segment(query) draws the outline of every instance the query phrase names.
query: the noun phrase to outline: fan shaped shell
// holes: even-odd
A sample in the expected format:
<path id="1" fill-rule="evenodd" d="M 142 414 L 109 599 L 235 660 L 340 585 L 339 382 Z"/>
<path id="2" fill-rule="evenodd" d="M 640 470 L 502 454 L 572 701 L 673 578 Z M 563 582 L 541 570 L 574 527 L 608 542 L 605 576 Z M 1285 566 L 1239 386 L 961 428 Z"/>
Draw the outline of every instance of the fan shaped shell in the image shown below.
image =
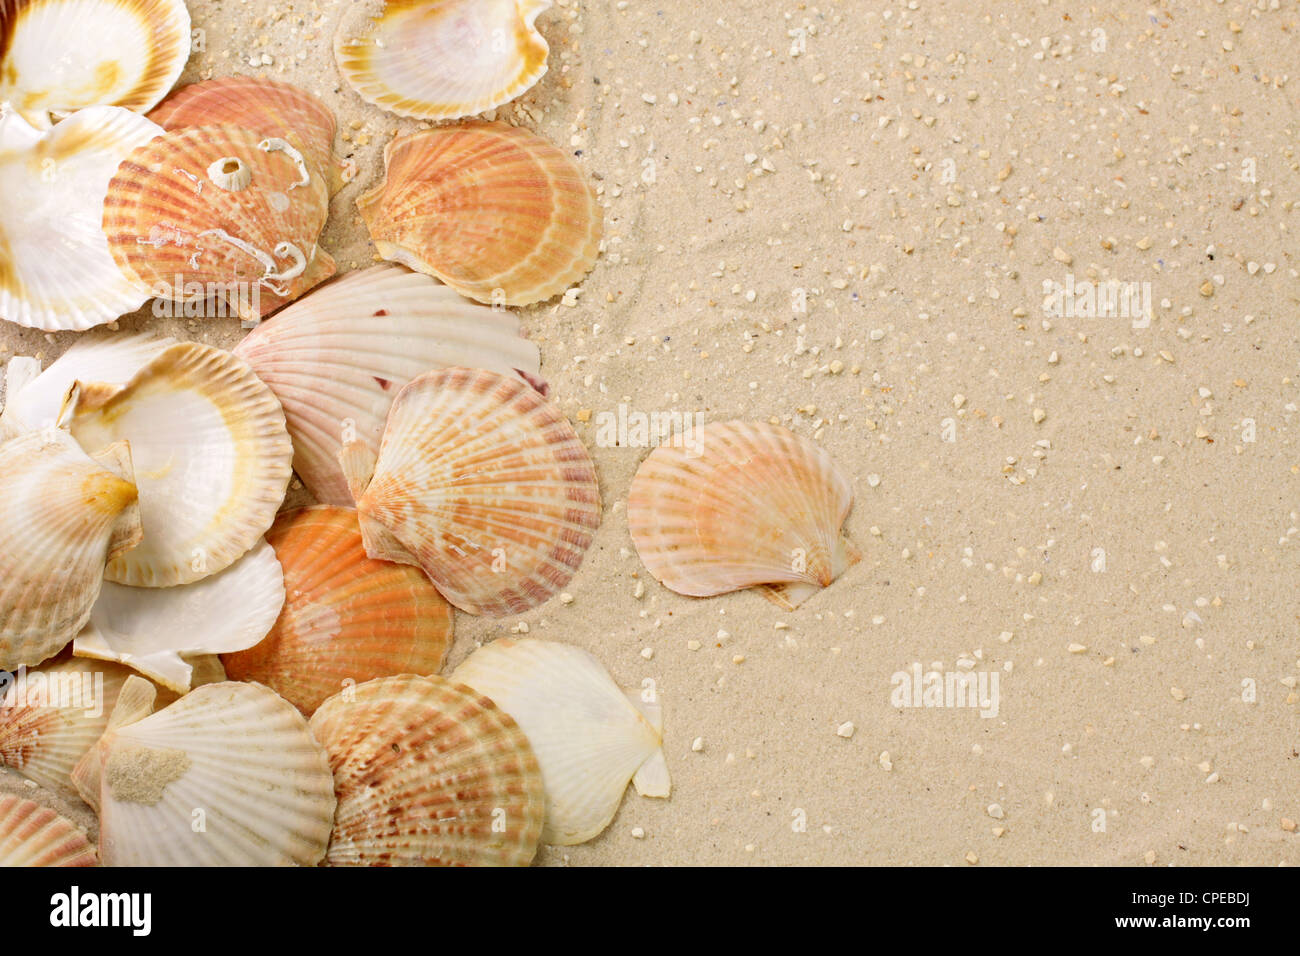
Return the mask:
<path id="1" fill-rule="evenodd" d="M 347 687 L 376 677 L 405 673 L 429 675 L 439 672 L 453 636 L 453 611 L 418 568 L 372 560 L 366 555 L 354 510 L 323 506 L 282 514 L 267 536 L 284 570 L 287 601 L 265 640 L 247 649 L 222 656 L 230 679 L 258 682 L 274 689 L 309 716 L 325 699 Z"/>
<path id="2" fill-rule="evenodd" d="M 537 346 L 522 337 L 516 316 L 473 303 L 429 277 L 394 265 L 382 265 L 349 274 L 317 289 L 254 329 L 235 350 L 274 391 L 283 405 L 294 446 L 294 468 L 320 503 L 351 506 L 352 499 L 337 459 L 344 442 L 355 439 L 377 454 L 388 411 L 399 389 L 429 369 L 456 366 L 484 368 L 509 375 L 516 371 L 530 381 L 540 381 L 540 360 Z"/>
<path id="3" fill-rule="evenodd" d="M 581 279 L 596 263 L 604 216 L 593 190 L 572 157 L 531 131 L 497 122 L 473 121 L 405 135 L 391 142 L 385 151 L 386 179 L 357 202 L 380 256 L 436 277 L 471 299 L 502 305 L 526 305 L 553 297 Z"/>
<path id="4" fill-rule="evenodd" d="M 0 793 L 0 867 L 84 867 L 97 865 L 95 849 L 75 824 L 55 811 L 13 794 Z"/>
<path id="5" fill-rule="evenodd" d="M 328 753 L 339 801 L 327 862 L 332 865 L 527 865 L 535 854 L 542 825 L 545 798 L 540 770 L 527 738 L 512 719 L 483 696 L 442 678 L 402 675 L 372 680 L 327 700 L 312 717 L 311 729 Z"/>

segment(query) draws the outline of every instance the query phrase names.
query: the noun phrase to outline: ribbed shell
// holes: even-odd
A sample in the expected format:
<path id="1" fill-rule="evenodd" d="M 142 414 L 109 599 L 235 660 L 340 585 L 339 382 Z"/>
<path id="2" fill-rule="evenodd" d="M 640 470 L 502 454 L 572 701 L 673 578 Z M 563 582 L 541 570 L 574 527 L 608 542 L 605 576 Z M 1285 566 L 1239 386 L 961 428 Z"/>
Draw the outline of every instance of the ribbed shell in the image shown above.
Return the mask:
<path id="1" fill-rule="evenodd" d="M 538 347 L 522 337 L 515 315 L 471 302 L 430 277 L 392 265 L 381 265 L 349 274 L 317 289 L 253 330 L 235 350 L 274 391 L 284 408 L 294 447 L 294 469 L 321 503 L 351 506 L 353 502 L 337 459 L 346 435 L 377 453 L 387 414 L 400 387 L 432 368 L 458 366 L 486 368 L 506 375 L 517 371 L 533 383 L 541 379 Z"/>
<path id="2" fill-rule="evenodd" d="M 121 160 L 162 131 L 146 118 L 124 109 L 106 106 L 81 110 L 43 134 L 14 112 L 0 114 L 0 249 L 0 318 L 21 325 L 50 331 L 87 329 L 113 320 L 140 307 L 149 297 L 148 289 L 118 270 L 101 227 L 102 207 L 109 183 Z"/>
<path id="3" fill-rule="evenodd" d="M 275 140 L 231 124 L 176 129 L 131 152 L 113 176 L 104 204 L 102 225 L 114 260 L 127 276 L 143 282 L 157 298 L 181 301 L 217 295 L 225 298 L 226 312 L 252 322 L 288 302 L 334 273 L 335 262 L 316 244 L 328 212 L 328 182 L 307 157 L 275 146 Z M 225 160 L 240 164 L 253 175 L 243 190 L 224 190 L 213 179 L 209 171 Z"/>
<path id="4" fill-rule="evenodd" d="M 232 866 L 313 865 L 322 859 L 329 837 L 335 804 L 329 764 L 300 713 L 272 691 L 258 685 L 227 682 L 202 686 L 152 715 L 109 731 L 100 744 L 101 857 L 106 866 Z"/>
<path id="5" fill-rule="evenodd" d="M 325 699 L 347 687 L 377 677 L 407 673 L 429 675 L 439 672 L 453 636 L 453 611 L 418 568 L 372 560 L 365 554 L 355 510 L 321 506 L 282 514 L 267 536 L 284 570 L 287 601 L 269 634 L 257 645 L 222 658 L 230 679 L 257 682 L 271 687 L 309 716 Z"/>
<path id="6" fill-rule="evenodd" d="M 419 564 L 450 603 L 470 613 L 498 616 L 519 613 L 544 602 L 568 583 L 578 568 L 601 518 L 597 475 L 586 449 L 561 411 L 520 380 L 483 370 L 455 368 L 426 373 L 402 389 L 392 407 L 372 480 L 357 500 L 362 530 L 370 556 Z"/>
<path id="7" fill-rule="evenodd" d="M 543 823 L 544 795 L 541 774 L 529 743 L 514 721 L 487 699 L 445 679 L 400 675 L 366 682 L 323 703 L 311 720 L 312 731 L 328 752 L 339 802 L 326 863 L 330 865 L 528 865 L 535 853 Z"/>
<path id="8" fill-rule="evenodd" d="M 629 782 L 637 775 L 638 789 L 646 796 L 668 797 L 669 785 L 659 729 L 645 715 L 658 715 L 658 702 L 651 691 L 645 691 L 644 714 L 614 682 L 599 660 L 583 649 L 550 641 L 502 638 L 474 651 L 451 676 L 491 699 L 520 725 L 535 751 L 545 781 L 547 808 L 543 843 L 571 846 L 593 838 L 606 828 L 617 811 Z"/>
<path id="9" fill-rule="evenodd" d="M 0 654 L 0 670 L 14 671 L 19 665 L 36 665 L 64 647 L 84 624 L 99 593 L 106 563 L 113 551 L 139 540 L 139 516 L 136 485 L 121 475 L 123 462 L 113 461 L 114 471 L 86 455 L 65 431 L 47 428 L 0 444 L 0 486 L 6 490 L 0 501 Z"/>
<path id="10" fill-rule="evenodd" d="M 49 127 L 52 113 L 63 113 L 98 105 L 112 105 L 143 113 L 160 100 L 179 78 L 191 50 L 191 21 L 183 0 L 0 0 L 0 101 L 7 101 L 33 125 Z"/>
<path id="11" fill-rule="evenodd" d="M 0 867 L 79 867 L 96 866 L 97 860 L 94 848 L 72 822 L 61 815 L 30 800 L 11 794 L 0 794 Z"/>
<path id="12" fill-rule="evenodd" d="M 72 433 L 84 447 L 96 449 L 123 438 L 130 442 L 136 471 L 145 536 L 139 546 L 109 563 L 107 580 L 135 586 L 161 587 L 192 582 L 223 570 L 248 551 L 269 528 L 284 496 L 291 473 L 292 448 L 278 400 L 241 359 L 221 350 L 194 342 L 171 345 L 140 370 L 126 385 L 97 406 L 78 405 Z"/>
<path id="13" fill-rule="evenodd" d="M 0 762 L 45 787 L 75 796 L 76 792 L 70 776 L 77 763 L 102 735 L 129 670 L 121 665 L 70 658 L 24 673 L 20 683 L 16 675 L 7 687 L 0 703 Z"/>
<path id="14" fill-rule="evenodd" d="M 387 0 L 379 17 L 365 23 L 365 8 L 342 21 L 335 39 L 336 58 L 343 77 L 364 100 L 400 115 L 425 119 L 451 119 L 476 114 L 500 106 L 527 91 L 546 71 L 547 43 L 535 26 L 538 15 L 551 7 L 551 0 Z"/>
<path id="15" fill-rule="evenodd" d="M 571 156 L 533 132 L 498 122 L 472 121 L 415 133 L 395 139 L 385 150 L 386 179 L 357 201 L 379 255 L 435 277 L 479 302 L 521 306 L 551 298 L 581 279 L 596 263 L 603 226 L 603 212 L 589 183 Z"/>
<path id="16" fill-rule="evenodd" d="M 830 583 L 859 557 L 840 529 L 853 503 L 850 479 L 818 445 L 780 426 L 736 421 L 707 424 L 674 443 L 654 449 L 634 476 L 628 499 L 628 524 L 638 554 L 655 579 L 683 595 L 708 596 L 758 585 L 772 585 L 766 593 L 783 606 L 793 606 Z"/>

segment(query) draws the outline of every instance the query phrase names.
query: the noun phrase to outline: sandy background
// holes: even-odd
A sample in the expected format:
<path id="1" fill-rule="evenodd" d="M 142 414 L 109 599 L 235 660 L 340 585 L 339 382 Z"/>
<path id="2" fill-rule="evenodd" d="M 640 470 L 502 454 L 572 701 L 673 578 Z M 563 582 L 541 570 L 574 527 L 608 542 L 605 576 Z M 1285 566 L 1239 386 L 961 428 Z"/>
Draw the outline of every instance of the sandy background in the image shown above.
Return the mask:
<path id="1" fill-rule="evenodd" d="M 1274 864 L 1300 862 L 1300 659 L 1297 613 L 1300 477 L 1296 246 L 1300 78 L 1300 11 L 1294 3 L 962 2 L 563 2 L 539 20 L 551 47 L 549 75 L 498 117 L 528 126 L 579 155 L 607 207 L 606 251 L 572 307 L 554 303 L 522 311 L 556 398 L 593 449 L 606 506 L 604 525 L 569 591 L 576 599 L 503 622 L 458 615 L 452 667 L 477 645 L 517 629 L 591 648 L 625 686 L 653 678 L 666 708 L 665 746 L 675 788 L 670 802 L 628 796 L 610 829 L 586 846 L 541 851 L 543 864 Z M 708 420 L 771 419 L 818 440 L 855 477 L 856 503 L 846 528 L 867 557 L 829 589 L 788 614 L 752 592 L 696 601 L 667 592 L 644 573 L 625 528 L 626 491 L 645 449 L 596 447 L 594 416 L 627 400 L 635 410 L 699 412 Z M 361 175 L 335 198 L 326 244 L 344 272 L 373 256 L 353 200 L 382 174 L 382 146 L 404 123 L 367 106 L 339 83 L 330 40 L 344 5 L 189 0 L 207 49 L 192 57 L 185 81 L 233 73 L 273 75 L 319 93 L 340 116 L 339 150 L 357 160 Z M 1001 712 L 891 707 L 890 675 L 915 663 L 1000 671 Z M 1067 275 L 1150 283 L 1155 313 L 1148 329 L 1121 319 L 1045 316 L 1042 285 Z M 184 325 L 128 317 L 121 328 L 155 327 L 228 347 L 242 335 L 234 319 Z M 0 340 L 10 351 L 54 357 L 73 339 L 4 327 Z"/>

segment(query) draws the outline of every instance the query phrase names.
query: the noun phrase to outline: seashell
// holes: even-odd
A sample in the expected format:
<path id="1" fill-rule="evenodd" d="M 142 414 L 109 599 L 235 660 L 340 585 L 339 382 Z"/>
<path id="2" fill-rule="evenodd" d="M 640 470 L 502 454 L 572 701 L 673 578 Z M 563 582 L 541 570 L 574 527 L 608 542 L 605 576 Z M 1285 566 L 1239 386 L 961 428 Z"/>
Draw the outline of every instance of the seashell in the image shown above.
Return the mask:
<path id="1" fill-rule="evenodd" d="M 376 464 L 356 442 L 345 447 L 341 460 L 355 495 L 362 534 L 370 557 L 421 566 L 442 594 L 455 606 L 471 613 L 498 616 L 522 612 L 543 602 L 566 585 L 579 566 L 600 520 L 599 490 L 595 470 L 586 449 L 561 411 L 520 380 L 484 370 L 456 368 L 425 373 L 402 389 L 393 403 Z"/>
<path id="2" fill-rule="evenodd" d="M 484 697 L 442 678 L 401 675 L 368 681 L 325 701 L 311 719 L 311 730 L 328 753 L 339 803 L 326 861 L 330 865 L 527 865 L 535 854 L 543 824 L 544 796 L 541 773 L 527 738 L 511 718 Z"/>
<path id="3" fill-rule="evenodd" d="M 528 130 L 495 122 L 475 121 L 418 132 L 392 140 L 385 151 L 386 179 L 356 201 L 380 256 L 436 277 L 467 297 L 496 305 L 526 305 L 553 297 L 581 279 L 596 263 L 603 226 L 603 211 L 581 170 L 567 153 Z"/>
<path id="4" fill-rule="evenodd" d="M 708 424 L 652 451 L 634 476 L 628 499 L 628 524 L 638 555 L 655 578 L 673 591 L 690 596 L 711 596 L 757 585 L 776 603 L 789 610 L 829 584 L 860 558 L 860 553 L 840 530 L 852 504 L 851 481 L 820 446 L 780 426 L 735 421 Z"/>
<path id="5" fill-rule="evenodd" d="M 81 110 L 43 134 L 16 113 L 0 110 L 0 181 L 6 185 L 0 195 L 0 318 L 24 326 L 50 331 L 81 330 L 106 323 L 138 308 L 149 298 L 148 288 L 119 272 L 101 228 L 102 207 L 109 183 L 123 158 L 162 131 L 154 123 L 128 110 L 106 106 Z M 9 6 L 0 3 L 0 21 Z M 61 61 L 77 59 L 59 54 Z"/>
<path id="6" fill-rule="evenodd" d="M 332 150 L 337 125 L 334 115 L 319 98 L 293 85 L 261 77 L 229 76 L 188 85 L 175 92 L 149 114 L 149 118 L 168 131 L 227 123 L 250 129 L 264 137 L 285 139 L 310 160 L 318 173 L 328 178 L 331 195 L 355 174 L 355 167 L 337 158 Z"/>
<path id="7" fill-rule="evenodd" d="M 114 260 L 127 276 L 147 286 L 156 298 L 185 303 L 219 297 L 218 315 L 225 315 L 227 307 L 250 322 L 294 299 L 335 272 L 334 261 L 316 244 L 328 212 L 328 187 L 318 169 L 287 141 L 228 124 L 172 130 L 129 153 L 112 178 L 104 201 L 102 225 Z M 220 180 L 224 169 L 238 163 L 249 177 L 244 189 L 233 191 L 210 178 L 215 163 Z"/>
<path id="8" fill-rule="evenodd" d="M 430 675 L 439 672 L 453 636 L 453 614 L 450 606 L 418 569 L 367 558 L 354 510 L 323 506 L 282 514 L 267 536 L 283 567 L 288 598 L 270 633 L 257 645 L 222 657 L 227 673 L 233 680 L 254 681 L 270 687 L 308 715 L 339 690 L 376 677 L 405 673 Z"/>
<path id="9" fill-rule="evenodd" d="M 162 587 L 190 583 L 223 570 L 253 547 L 270 526 L 284 496 L 291 473 L 292 449 L 278 400 L 243 361 L 227 352 L 195 342 L 170 345 L 140 370 L 124 387 L 78 400 L 71 433 L 83 447 L 98 448 L 123 439 L 129 440 L 135 463 L 145 535 L 138 548 L 109 562 L 105 575 L 109 581 L 135 586 Z"/>
<path id="10" fill-rule="evenodd" d="M 75 765 L 103 734 L 122 687 L 131 671 L 115 664 L 67 658 L 30 671 L 22 670 L 6 679 L 0 698 L 0 761 L 43 787 L 72 795 L 76 793 L 70 776 Z"/>
<path id="11" fill-rule="evenodd" d="M 0 437 L 9 438 L 40 429 L 54 426 L 63 412 L 70 389 L 77 383 L 95 383 L 119 389 L 151 360 L 175 342 L 170 338 L 156 338 L 146 335 L 122 336 L 96 340 L 79 339 L 42 374 L 39 360 L 18 356 L 11 358 L 6 369 L 6 403 L 0 417 Z"/>
<path id="12" fill-rule="evenodd" d="M 0 793 L 0 867 L 89 867 L 97 864 L 95 849 L 72 821 L 50 809 L 14 794 Z"/>
<path id="13" fill-rule="evenodd" d="M 53 428 L 12 439 L 0 446 L 0 486 L 6 489 L 0 504 L 0 634 L 0 670 L 13 671 L 19 666 L 38 664 L 64 647 L 84 624 L 99 593 L 106 562 L 140 540 L 140 515 L 129 455 L 122 444 L 112 445 L 93 458 L 85 453 L 65 430 Z"/>
<path id="14" fill-rule="evenodd" d="M 529 89 L 546 71 L 548 45 L 534 24 L 540 14 L 551 7 L 551 0 L 435 0 L 419 3 L 408 0 L 388 0 L 377 17 L 362 25 L 356 21 L 369 12 L 363 4 L 356 17 L 343 20 L 335 37 L 335 52 L 340 71 L 351 87 L 368 102 L 399 115 L 427 119 L 451 119 L 476 114 L 503 105 Z"/>
<path id="15" fill-rule="evenodd" d="M 521 337 L 517 317 L 470 302 L 430 277 L 388 264 L 354 272 L 317 289 L 253 330 L 235 350 L 275 392 L 283 406 L 295 450 L 294 469 L 320 503 L 350 506 L 353 502 L 337 460 L 344 440 L 357 440 L 377 454 L 388 411 L 399 388 L 429 369 L 453 366 L 484 368 L 504 374 L 516 371 L 532 382 L 541 381 L 538 346 Z"/>
<path id="16" fill-rule="evenodd" d="M 549 641 L 500 639 L 475 650 L 453 673 L 452 678 L 489 697 L 518 723 L 534 748 L 545 783 L 547 807 L 543 843 L 570 846 L 593 838 L 607 827 L 617 811 L 630 779 L 642 796 L 669 797 L 670 779 L 662 748 L 662 718 L 653 688 L 622 692 L 599 661 L 584 649 Z"/>
<path id="17" fill-rule="evenodd" d="M 218 866 L 315 865 L 324 855 L 336 806 L 329 764 L 300 713 L 272 691 L 259 685 L 224 682 L 200 687 L 161 710 L 133 722 L 114 723 L 92 752 L 98 772 L 81 777 L 99 780 L 100 856 L 107 866 Z"/>
<path id="18" fill-rule="evenodd" d="M 146 113 L 177 81 L 190 54 L 191 21 L 183 0 L 5 0 L 0 7 L 0 102 L 6 101 L 31 124 L 48 129 L 53 115 L 100 105 L 109 105 Z"/>
<path id="19" fill-rule="evenodd" d="M 71 780 L 79 796 L 98 815 L 101 810 L 101 789 L 103 758 L 106 752 L 100 745 L 106 735 L 115 730 L 138 721 L 150 715 L 160 704 L 158 690 L 150 681 L 133 674 L 124 681 L 108 720 L 104 732 L 91 748 L 86 752 L 73 768 Z"/>
<path id="20" fill-rule="evenodd" d="M 179 695 L 190 691 L 194 672 L 190 658 L 244 650 L 262 640 L 271 630 L 285 602 L 285 582 L 274 550 L 264 540 L 225 570 L 191 584 L 165 588 L 136 588 L 106 582 L 93 608 L 90 621 L 74 640 L 74 653 L 79 657 L 121 662 Z"/>

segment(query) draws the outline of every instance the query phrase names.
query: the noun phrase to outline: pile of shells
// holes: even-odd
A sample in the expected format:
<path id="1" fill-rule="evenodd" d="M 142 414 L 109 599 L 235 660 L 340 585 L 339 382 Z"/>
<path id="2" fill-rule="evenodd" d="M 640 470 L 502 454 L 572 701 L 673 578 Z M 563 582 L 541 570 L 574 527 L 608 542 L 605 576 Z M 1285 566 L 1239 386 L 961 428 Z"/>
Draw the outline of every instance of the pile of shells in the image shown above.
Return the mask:
<path id="1" fill-rule="evenodd" d="M 188 305 L 216 298 L 253 328 L 233 352 L 145 333 L 80 339 L 50 366 L 20 355 L 7 363 L 0 439 L 0 670 L 9 672 L 0 706 L 0 761 L 46 789 L 85 802 L 100 818 L 97 849 L 61 815 L 23 799 L 0 800 L 0 863 L 22 865 L 352 865 L 529 864 L 540 845 L 589 841 L 608 827 L 630 782 L 644 796 L 670 795 L 660 702 L 651 693 L 624 691 L 588 651 L 551 641 L 499 639 L 470 655 L 450 677 L 439 676 L 453 642 L 455 612 L 501 618 L 539 607 L 572 582 L 602 520 L 598 473 L 577 431 L 549 398 L 538 351 L 508 309 L 560 295 L 596 265 L 604 216 L 586 176 L 568 154 L 525 129 L 474 119 L 396 137 L 358 207 L 383 263 L 343 275 L 319 241 L 333 194 L 358 173 L 334 153 L 335 117 L 313 94 L 278 81 L 230 76 L 171 90 L 189 57 L 189 17 L 181 0 L 12 0 L 0 9 L 0 318 L 50 332 L 106 325 L 154 297 Z M 840 530 L 851 503 L 849 482 L 817 446 L 778 427 L 734 423 L 704 428 L 699 458 L 658 449 L 636 474 L 628 509 L 631 537 L 647 568 L 671 590 L 700 597 L 753 586 L 791 607 L 831 582 L 858 558 Z M 534 24 L 549 0 L 451 0 L 430 4 L 375 4 L 367 21 L 344 20 L 335 46 L 341 75 L 367 101 L 402 115 L 455 120 L 508 102 L 543 74 L 548 48 Z M 90 18 L 113 52 L 101 61 L 48 56 L 69 17 Z M 318 504 L 284 508 L 294 471 Z"/>

